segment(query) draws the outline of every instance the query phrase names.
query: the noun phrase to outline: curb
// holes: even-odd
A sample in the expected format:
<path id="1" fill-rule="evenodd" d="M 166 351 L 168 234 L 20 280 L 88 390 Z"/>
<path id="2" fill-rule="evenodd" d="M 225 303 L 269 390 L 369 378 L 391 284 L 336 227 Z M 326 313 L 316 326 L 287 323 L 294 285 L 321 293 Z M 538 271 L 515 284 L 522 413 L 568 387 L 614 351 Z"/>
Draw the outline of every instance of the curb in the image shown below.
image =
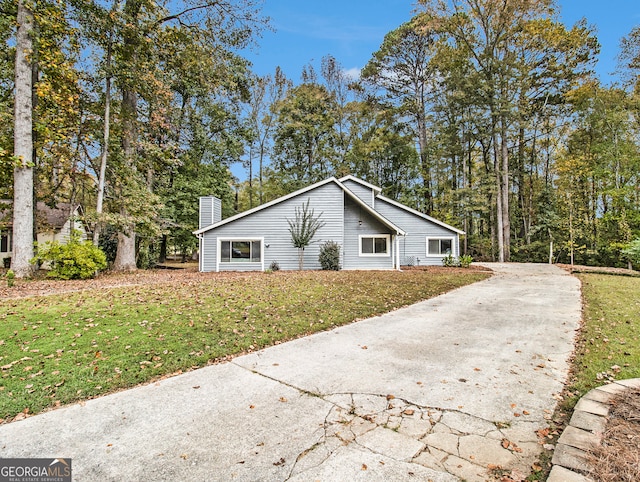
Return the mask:
<path id="1" fill-rule="evenodd" d="M 588 453 L 591 448 L 600 443 L 605 427 L 609 410 L 609 402 L 618 394 L 628 389 L 640 388 L 640 378 L 617 381 L 591 390 L 582 397 L 575 406 L 570 422 L 561 435 L 556 446 L 552 460 L 553 467 L 546 482 L 596 482 L 591 478 L 581 473 L 588 472 Z"/>

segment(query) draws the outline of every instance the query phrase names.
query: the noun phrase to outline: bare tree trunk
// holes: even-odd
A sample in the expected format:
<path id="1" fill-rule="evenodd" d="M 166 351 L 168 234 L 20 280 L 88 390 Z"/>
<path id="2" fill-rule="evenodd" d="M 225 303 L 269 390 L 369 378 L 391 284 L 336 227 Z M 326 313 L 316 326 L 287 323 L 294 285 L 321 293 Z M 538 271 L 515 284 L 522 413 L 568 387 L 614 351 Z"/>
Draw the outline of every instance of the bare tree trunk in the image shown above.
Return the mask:
<path id="1" fill-rule="evenodd" d="M 96 208 L 96 213 L 98 218 L 94 229 L 93 238 L 93 243 L 98 247 L 101 228 L 101 223 L 100 216 L 103 211 L 103 204 L 105 185 L 106 168 L 108 155 L 108 148 L 110 133 L 110 114 L 111 92 L 111 76 L 110 72 L 111 58 L 111 40 L 107 49 L 106 58 L 107 74 L 106 78 L 105 95 L 104 125 L 103 130 L 103 149 L 101 155 L 97 197 Z"/>
<path id="2" fill-rule="evenodd" d="M 509 154 L 507 141 L 506 122 L 502 117 L 501 122 L 501 176 L 502 214 L 503 218 L 502 222 L 503 236 L 502 234 L 503 244 L 503 261 L 508 262 L 510 259 L 510 221 L 509 198 Z"/>
<path id="3" fill-rule="evenodd" d="M 493 138 L 494 162 L 494 170 L 496 190 L 496 230 L 498 249 L 498 262 L 504 262 L 504 233 L 503 220 L 504 222 L 503 213 L 502 180 L 500 170 L 501 162 L 498 153 L 498 141 L 496 133 L 494 131 Z"/>
<path id="4" fill-rule="evenodd" d="M 17 278 L 23 278 L 31 276 L 33 272 L 33 266 L 30 262 L 34 255 L 33 244 L 34 239 L 33 196 L 33 149 L 32 126 L 33 122 L 32 99 L 32 70 L 29 58 L 33 50 L 32 32 L 33 28 L 33 15 L 25 5 L 23 0 L 19 0 L 17 14 L 18 27 L 16 41 L 15 78 L 14 135 L 14 154 L 19 161 L 14 170 L 13 236 L 13 249 L 11 266 Z"/>
<path id="5" fill-rule="evenodd" d="M 135 163 L 135 143 L 137 131 L 136 126 L 137 96 L 135 92 L 131 90 L 125 90 L 123 93 L 123 110 L 126 110 L 123 125 L 123 148 L 125 159 L 132 176 L 135 176 L 137 169 Z M 136 262 L 136 245 L 135 241 L 136 237 L 134 224 L 130 223 L 118 232 L 118 241 L 116 259 L 115 258 L 113 269 L 123 271 L 132 271 L 137 269 Z M 122 206 L 120 213 L 123 219 L 127 219 L 129 215 L 125 206 Z"/>
<path id="6" fill-rule="evenodd" d="M 137 126 L 137 104 L 138 98 L 135 86 L 129 82 L 122 86 L 122 144 L 125 163 L 125 169 L 130 170 L 126 175 L 131 176 L 131 182 L 136 182 L 135 178 L 137 173 L 136 160 Z M 115 270 L 133 271 L 137 269 L 136 260 L 135 226 L 133 222 L 129 222 L 118 232 L 118 240 L 117 253 L 113 268 Z M 138 42 L 137 33 L 132 31 L 126 34 L 123 42 L 124 60 L 123 64 L 128 68 L 133 69 L 137 56 Z M 126 0 L 124 10 L 131 22 L 137 23 L 141 5 L 140 0 Z M 129 216 L 125 203 L 119 211 L 123 219 L 127 220 Z"/>

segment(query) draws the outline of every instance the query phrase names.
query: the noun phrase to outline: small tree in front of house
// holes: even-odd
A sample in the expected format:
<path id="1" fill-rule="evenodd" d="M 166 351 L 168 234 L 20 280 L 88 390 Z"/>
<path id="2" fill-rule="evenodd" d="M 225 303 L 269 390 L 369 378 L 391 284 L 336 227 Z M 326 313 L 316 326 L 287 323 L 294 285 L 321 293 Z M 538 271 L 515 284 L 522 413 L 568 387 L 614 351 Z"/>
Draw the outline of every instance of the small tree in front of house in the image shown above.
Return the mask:
<path id="1" fill-rule="evenodd" d="M 640 238 L 637 238 L 631 242 L 626 248 L 622 250 L 622 254 L 627 258 L 628 264 L 629 269 L 633 269 L 633 265 L 640 265 Z"/>
<path id="2" fill-rule="evenodd" d="M 287 219 L 289 225 L 289 229 L 293 246 L 298 248 L 298 261 L 299 269 L 302 270 L 304 263 L 304 250 L 312 241 L 316 233 L 325 223 L 320 220 L 322 213 L 315 217 L 314 209 L 309 209 L 310 199 L 300 207 L 296 207 L 294 221 Z"/>

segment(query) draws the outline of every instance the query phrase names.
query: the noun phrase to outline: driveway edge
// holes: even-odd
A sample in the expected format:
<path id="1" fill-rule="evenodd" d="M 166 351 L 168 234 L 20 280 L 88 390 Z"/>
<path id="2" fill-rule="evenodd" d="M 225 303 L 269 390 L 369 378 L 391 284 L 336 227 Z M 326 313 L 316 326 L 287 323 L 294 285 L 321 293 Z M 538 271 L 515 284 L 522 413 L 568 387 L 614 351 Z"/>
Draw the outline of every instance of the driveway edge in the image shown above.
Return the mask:
<path id="1" fill-rule="evenodd" d="M 600 444 L 605 428 L 611 400 L 617 395 L 626 390 L 640 387 L 640 378 L 634 378 L 615 382 L 595 388 L 586 393 L 577 403 L 568 426 L 564 430 L 557 443 L 552 460 L 553 467 L 546 482 L 594 482 L 594 479 L 582 474 L 589 471 L 589 451 L 595 446 Z"/>

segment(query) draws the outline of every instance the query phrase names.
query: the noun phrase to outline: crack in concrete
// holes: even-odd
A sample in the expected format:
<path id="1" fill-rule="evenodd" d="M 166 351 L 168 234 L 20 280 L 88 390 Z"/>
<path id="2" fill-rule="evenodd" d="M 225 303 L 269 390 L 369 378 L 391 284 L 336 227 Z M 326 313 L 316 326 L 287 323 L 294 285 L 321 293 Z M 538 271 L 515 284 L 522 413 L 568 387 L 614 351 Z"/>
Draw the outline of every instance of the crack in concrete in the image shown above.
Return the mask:
<path id="1" fill-rule="evenodd" d="M 290 469 L 286 480 L 321 466 L 341 447 L 353 444 L 362 450 L 397 461 L 415 464 L 468 480 L 487 480 L 493 467 L 502 470 L 517 470 L 529 465 L 520 448 L 509 440 L 508 431 L 512 424 L 489 420 L 459 410 L 425 406 L 395 396 L 376 393 L 342 392 L 323 394 L 318 391 L 310 391 L 249 368 L 237 365 L 244 369 L 295 390 L 301 394 L 319 398 L 330 404 L 321 428 L 322 433 L 316 441 L 297 455 Z M 398 434 L 393 436 L 399 443 L 390 442 L 381 449 L 373 446 L 373 441 L 366 440 L 366 436 L 378 428 Z M 537 441 L 535 436 L 524 442 Z M 475 470 L 476 474 L 480 471 L 485 475 L 469 474 Z M 465 446 L 463 451 L 462 442 L 466 437 Z M 473 455 L 474 450 L 481 456 Z"/>

